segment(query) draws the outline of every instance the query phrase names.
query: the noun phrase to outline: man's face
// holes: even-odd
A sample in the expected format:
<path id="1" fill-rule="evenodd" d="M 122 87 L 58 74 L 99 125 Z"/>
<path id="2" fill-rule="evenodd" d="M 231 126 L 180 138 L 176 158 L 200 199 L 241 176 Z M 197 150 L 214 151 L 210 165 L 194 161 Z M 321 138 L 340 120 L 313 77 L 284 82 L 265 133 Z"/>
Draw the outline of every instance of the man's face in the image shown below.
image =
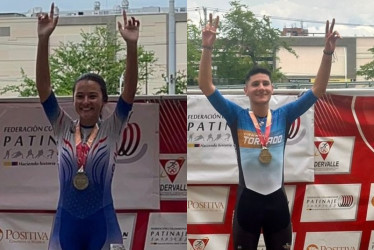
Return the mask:
<path id="1" fill-rule="evenodd" d="M 245 95 L 249 97 L 252 104 L 267 104 L 270 100 L 271 96 L 273 92 L 273 86 L 268 75 L 261 73 L 257 73 L 259 74 L 252 75 L 247 82 L 244 89 Z"/>

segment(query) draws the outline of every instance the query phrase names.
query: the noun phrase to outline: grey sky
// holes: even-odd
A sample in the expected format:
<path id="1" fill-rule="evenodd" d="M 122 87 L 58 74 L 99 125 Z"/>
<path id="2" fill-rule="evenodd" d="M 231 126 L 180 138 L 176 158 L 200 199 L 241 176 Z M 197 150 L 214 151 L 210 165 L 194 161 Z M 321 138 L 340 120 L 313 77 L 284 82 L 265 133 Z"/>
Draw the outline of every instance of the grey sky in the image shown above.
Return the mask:
<path id="1" fill-rule="evenodd" d="M 29 10 L 35 7 L 42 7 L 43 11 L 48 11 L 52 2 L 59 7 L 60 11 L 81 10 L 86 10 L 93 9 L 94 3 L 95 1 L 99 1 L 102 9 L 113 9 L 113 7 L 117 5 L 121 5 L 122 0 L 53 0 L 50 1 L 46 0 L 0 0 L 0 13 L 14 12 L 21 13 L 25 13 Z M 169 0 L 129 0 L 129 8 L 151 7 L 149 6 L 158 7 L 169 7 Z M 187 7 L 187 0 L 175 0 L 175 7 Z"/>
<path id="2" fill-rule="evenodd" d="M 247 5 L 252 12 L 259 16 L 264 15 L 272 16 L 272 23 L 275 28 L 291 27 L 293 26 L 307 28 L 309 32 L 324 33 L 324 21 L 330 20 L 334 17 L 338 25 L 335 26 L 342 36 L 374 36 L 374 0 L 341 0 L 337 1 L 333 0 L 315 0 L 311 1 L 299 0 L 242 0 L 241 3 Z M 209 13 L 213 13 L 221 16 L 230 9 L 229 0 L 188 0 L 188 15 L 191 20 L 198 20 L 204 17 L 202 9 L 206 7 Z M 341 24 L 350 24 L 352 25 L 339 25 Z M 353 24 L 360 24 L 359 27 Z M 318 22 L 309 22 L 311 21 L 320 21 Z M 292 19 L 290 20 L 282 20 L 284 19 Z"/>

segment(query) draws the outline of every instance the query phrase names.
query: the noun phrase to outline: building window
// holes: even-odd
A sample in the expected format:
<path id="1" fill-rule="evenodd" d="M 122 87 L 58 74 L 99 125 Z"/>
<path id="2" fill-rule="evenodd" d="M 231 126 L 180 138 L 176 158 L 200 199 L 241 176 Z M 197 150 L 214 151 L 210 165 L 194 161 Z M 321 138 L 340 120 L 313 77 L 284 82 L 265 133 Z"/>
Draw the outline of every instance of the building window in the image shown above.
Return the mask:
<path id="1" fill-rule="evenodd" d="M 9 37 L 10 35 L 10 27 L 0 27 L 0 37 Z"/>

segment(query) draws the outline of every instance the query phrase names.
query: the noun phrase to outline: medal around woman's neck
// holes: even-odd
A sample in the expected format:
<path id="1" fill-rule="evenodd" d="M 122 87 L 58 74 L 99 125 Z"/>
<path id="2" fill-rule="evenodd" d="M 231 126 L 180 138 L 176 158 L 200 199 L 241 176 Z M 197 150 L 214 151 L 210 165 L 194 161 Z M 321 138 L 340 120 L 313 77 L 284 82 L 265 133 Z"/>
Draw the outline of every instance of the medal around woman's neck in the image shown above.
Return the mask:
<path id="1" fill-rule="evenodd" d="M 259 139 L 262 146 L 262 148 L 258 158 L 261 163 L 265 164 L 269 164 L 272 160 L 272 156 L 270 152 L 267 147 L 268 140 L 270 135 L 272 117 L 270 109 L 269 108 L 267 117 L 266 122 L 265 134 L 262 134 L 261 129 L 258 122 L 256 117 L 252 111 L 249 112 L 250 117 L 253 122 Z"/>
<path id="2" fill-rule="evenodd" d="M 85 171 L 85 167 L 87 159 L 88 154 L 93 142 L 95 139 L 98 133 L 99 128 L 97 124 L 96 123 L 89 135 L 88 138 L 87 142 L 82 142 L 80 123 L 79 125 L 79 121 L 76 126 L 75 133 L 75 139 L 77 159 L 78 170 L 76 174 L 73 179 L 73 184 L 76 189 L 81 190 L 85 190 L 89 185 L 89 180 L 87 175 Z"/>

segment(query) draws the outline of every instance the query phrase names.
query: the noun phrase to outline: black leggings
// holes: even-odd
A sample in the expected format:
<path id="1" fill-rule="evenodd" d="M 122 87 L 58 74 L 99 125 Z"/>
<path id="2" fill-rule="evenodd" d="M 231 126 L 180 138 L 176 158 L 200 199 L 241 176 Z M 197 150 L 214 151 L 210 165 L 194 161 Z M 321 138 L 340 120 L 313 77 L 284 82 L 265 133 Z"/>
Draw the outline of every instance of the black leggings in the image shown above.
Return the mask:
<path id="1" fill-rule="evenodd" d="M 238 186 L 238 191 L 236 209 L 233 224 L 233 228 L 234 250 L 257 250 L 258 242 L 262 228 L 267 250 L 277 250 L 290 249 L 292 238 L 292 230 L 286 194 L 282 188 L 268 195 L 263 195 L 245 188 Z"/>

